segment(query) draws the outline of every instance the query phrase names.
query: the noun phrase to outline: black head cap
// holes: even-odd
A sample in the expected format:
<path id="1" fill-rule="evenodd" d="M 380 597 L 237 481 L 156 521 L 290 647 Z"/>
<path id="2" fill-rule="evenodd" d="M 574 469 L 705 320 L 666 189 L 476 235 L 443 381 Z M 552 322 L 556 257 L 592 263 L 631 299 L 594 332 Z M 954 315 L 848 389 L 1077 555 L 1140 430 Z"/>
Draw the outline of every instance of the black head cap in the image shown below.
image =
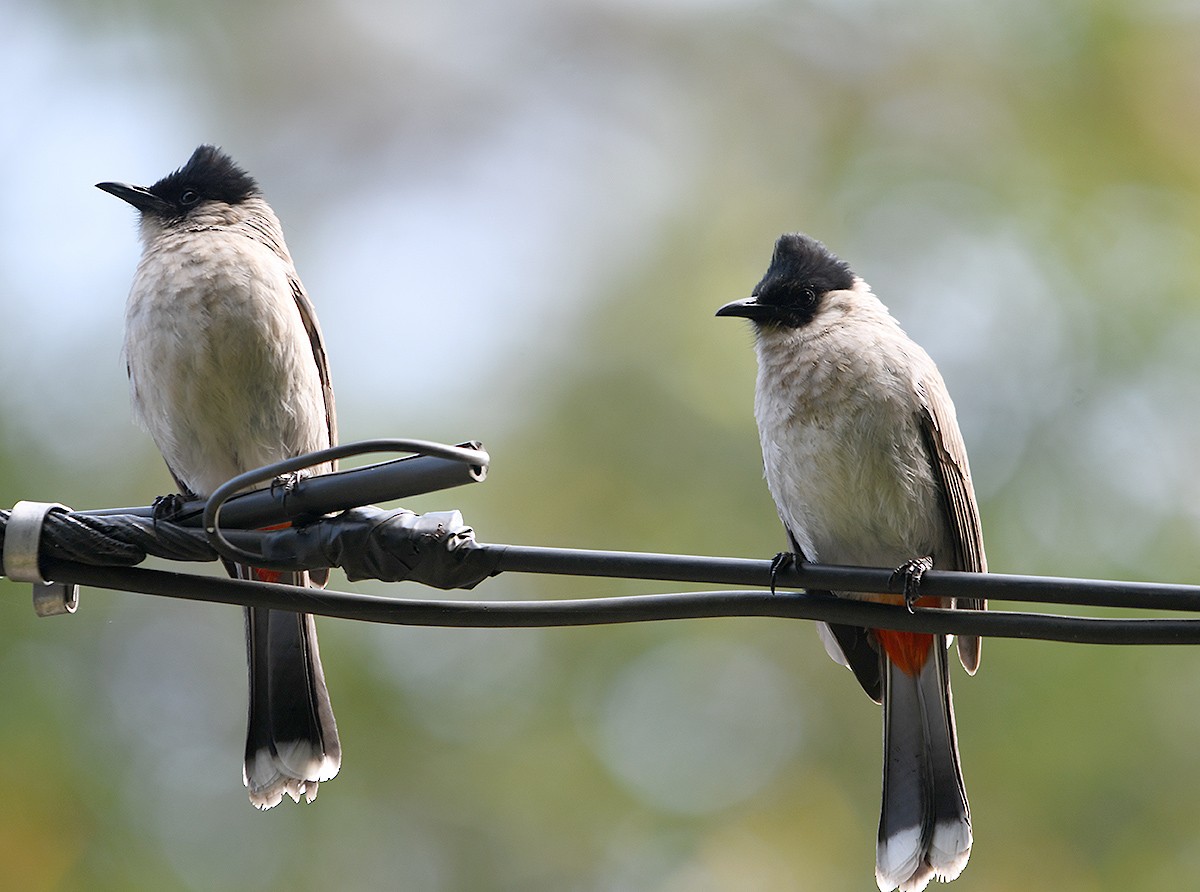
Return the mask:
<path id="1" fill-rule="evenodd" d="M 770 265 L 764 277 L 753 290 L 751 298 L 724 305 L 716 315 L 741 316 L 763 323 L 771 323 L 797 328 L 811 321 L 819 308 L 822 296 L 831 291 L 850 289 L 853 285 L 855 277 L 849 266 L 819 241 L 800 233 L 784 234 L 777 240 Z"/>
<path id="2" fill-rule="evenodd" d="M 127 201 L 144 213 L 151 213 L 164 217 L 182 217 L 187 215 L 193 207 L 207 200 L 214 200 L 234 205 L 260 193 L 256 181 L 235 163 L 232 158 L 215 146 L 203 145 L 196 149 L 186 164 L 149 187 L 138 187 L 117 183 L 99 183 L 98 187 Z"/>

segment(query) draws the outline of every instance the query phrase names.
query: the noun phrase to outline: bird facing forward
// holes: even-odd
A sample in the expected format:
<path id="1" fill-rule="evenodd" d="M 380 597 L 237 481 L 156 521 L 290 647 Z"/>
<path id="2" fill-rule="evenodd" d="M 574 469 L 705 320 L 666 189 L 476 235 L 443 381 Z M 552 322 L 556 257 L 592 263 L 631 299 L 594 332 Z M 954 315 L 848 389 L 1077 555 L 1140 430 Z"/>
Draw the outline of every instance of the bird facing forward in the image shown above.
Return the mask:
<path id="1" fill-rule="evenodd" d="M 864 281 L 820 242 L 799 233 L 779 237 L 769 268 L 750 297 L 720 307 L 718 315 L 748 318 L 753 324 L 758 367 L 754 404 L 767 482 L 786 530 L 791 551 L 801 560 L 856 566 L 917 568 L 934 564 L 941 569 L 987 571 L 979 519 L 964 445 L 950 397 L 934 362 L 904 332 Z M 883 706 L 884 737 L 882 806 L 877 845 L 876 877 L 880 890 L 922 890 L 932 878 L 954 880 L 967 864 L 972 844 L 970 813 L 959 762 L 945 636 L 820 624 L 818 628 L 830 656 L 850 668 L 866 692 Z M 960 636 L 957 643 L 963 666 L 973 675 L 981 657 L 979 637 Z M 919 603 L 984 609 L 983 601 L 922 598 Z M 898 597 L 836 591 L 842 597 L 893 601 Z"/>
<path id="2" fill-rule="evenodd" d="M 142 254 L 126 304 L 125 352 L 134 418 L 149 431 L 183 495 L 203 498 L 234 475 L 336 443 L 333 395 L 323 340 L 312 305 L 296 273 L 277 218 L 254 180 L 220 149 L 203 144 L 181 168 L 148 187 L 109 182 L 96 185 L 139 210 Z M 263 810 L 279 803 L 284 795 L 313 801 L 320 782 L 335 777 L 340 765 L 340 745 L 320 659 L 313 616 L 255 608 L 246 610 L 250 695 L 244 778 L 252 803 Z M 232 576 L 298 585 L 323 584 L 329 572 L 281 573 L 230 564 Z"/>

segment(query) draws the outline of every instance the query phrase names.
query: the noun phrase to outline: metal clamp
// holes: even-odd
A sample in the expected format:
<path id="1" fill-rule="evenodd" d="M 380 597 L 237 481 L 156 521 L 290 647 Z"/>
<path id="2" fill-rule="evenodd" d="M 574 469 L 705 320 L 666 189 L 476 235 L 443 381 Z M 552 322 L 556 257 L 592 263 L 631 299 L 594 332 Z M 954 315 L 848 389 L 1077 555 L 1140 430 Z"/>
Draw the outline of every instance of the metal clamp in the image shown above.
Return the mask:
<path id="1" fill-rule="evenodd" d="M 58 503 L 19 501 L 13 506 L 5 530 L 2 558 L 4 575 L 15 581 L 33 583 L 33 605 L 38 617 L 74 613 L 78 605 L 78 585 L 49 582 L 42 577 L 39 564 L 39 551 L 41 535 L 46 515 L 55 510 L 70 511 L 68 507 Z"/>

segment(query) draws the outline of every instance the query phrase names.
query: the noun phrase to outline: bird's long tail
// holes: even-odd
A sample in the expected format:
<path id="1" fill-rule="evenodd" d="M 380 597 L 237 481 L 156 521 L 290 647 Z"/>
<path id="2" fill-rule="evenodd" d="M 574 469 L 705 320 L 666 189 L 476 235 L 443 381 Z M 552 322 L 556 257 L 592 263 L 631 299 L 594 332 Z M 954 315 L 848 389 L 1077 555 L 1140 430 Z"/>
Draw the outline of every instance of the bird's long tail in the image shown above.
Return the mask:
<path id="1" fill-rule="evenodd" d="M 319 654 L 315 623 L 313 615 L 249 607 L 245 612 L 246 620 L 250 693 L 244 775 L 251 802 L 260 809 L 268 809 L 279 803 L 285 793 L 298 803 L 302 795 L 309 802 L 316 798 L 319 782 L 334 778 L 340 767 L 340 745 Z M 237 565 L 238 577 L 296 585 L 310 585 L 308 574 L 267 571 Z"/>
<path id="2" fill-rule="evenodd" d="M 946 881 L 956 878 L 967 864 L 972 843 L 970 813 L 960 767 L 949 677 L 945 636 L 876 631 L 886 655 L 883 700 L 884 740 L 883 791 L 878 841 L 876 874 L 879 887 L 884 892 L 899 888 L 903 892 L 920 892 L 934 878 Z"/>

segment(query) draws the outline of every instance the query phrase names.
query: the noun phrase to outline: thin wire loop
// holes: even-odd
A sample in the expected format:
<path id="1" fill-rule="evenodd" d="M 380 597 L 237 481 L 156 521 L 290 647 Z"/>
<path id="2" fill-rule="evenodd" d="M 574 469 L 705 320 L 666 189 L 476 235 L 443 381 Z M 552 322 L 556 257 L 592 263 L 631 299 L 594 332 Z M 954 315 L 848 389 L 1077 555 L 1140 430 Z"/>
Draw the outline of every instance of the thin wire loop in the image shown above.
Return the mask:
<path id="1" fill-rule="evenodd" d="M 221 509 L 229 499 L 240 492 L 275 480 L 281 476 L 353 456 L 389 452 L 425 455 L 441 458 L 472 466 L 486 467 L 490 460 L 484 451 L 422 440 L 400 439 L 374 439 L 336 446 L 308 453 L 248 471 L 229 480 L 215 490 L 205 504 L 202 523 L 205 534 L 214 550 L 228 560 L 239 563 L 250 564 L 269 569 L 262 556 L 233 544 L 219 527 Z"/>

